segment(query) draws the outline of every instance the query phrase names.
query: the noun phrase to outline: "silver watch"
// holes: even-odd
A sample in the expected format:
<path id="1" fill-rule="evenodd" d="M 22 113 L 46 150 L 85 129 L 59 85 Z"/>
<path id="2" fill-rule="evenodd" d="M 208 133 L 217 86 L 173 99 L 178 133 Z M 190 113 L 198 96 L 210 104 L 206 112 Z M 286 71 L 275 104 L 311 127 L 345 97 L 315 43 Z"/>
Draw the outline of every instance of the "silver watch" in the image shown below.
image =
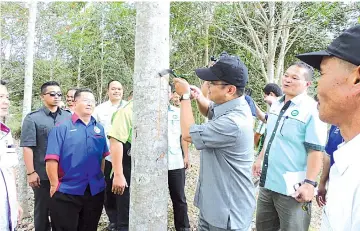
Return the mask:
<path id="1" fill-rule="evenodd" d="M 180 99 L 180 101 L 185 100 L 189 100 L 190 98 L 190 93 L 186 93 L 182 95 Z"/>

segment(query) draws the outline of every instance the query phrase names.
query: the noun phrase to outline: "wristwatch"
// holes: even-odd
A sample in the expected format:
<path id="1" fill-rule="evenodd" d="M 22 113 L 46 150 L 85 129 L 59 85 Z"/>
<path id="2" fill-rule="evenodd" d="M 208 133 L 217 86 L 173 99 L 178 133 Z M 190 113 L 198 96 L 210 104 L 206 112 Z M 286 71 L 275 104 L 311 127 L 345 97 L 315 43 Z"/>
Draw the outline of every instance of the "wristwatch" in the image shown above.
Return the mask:
<path id="1" fill-rule="evenodd" d="M 180 101 L 185 100 L 189 100 L 190 98 L 190 93 L 185 93 L 181 96 Z"/>
<path id="2" fill-rule="evenodd" d="M 318 185 L 319 184 L 315 181 L 316 182 L 306 179 L 305 178 L 304 183 L 312 184 L 310 185 L 314 186 L 315 189 Z"/>

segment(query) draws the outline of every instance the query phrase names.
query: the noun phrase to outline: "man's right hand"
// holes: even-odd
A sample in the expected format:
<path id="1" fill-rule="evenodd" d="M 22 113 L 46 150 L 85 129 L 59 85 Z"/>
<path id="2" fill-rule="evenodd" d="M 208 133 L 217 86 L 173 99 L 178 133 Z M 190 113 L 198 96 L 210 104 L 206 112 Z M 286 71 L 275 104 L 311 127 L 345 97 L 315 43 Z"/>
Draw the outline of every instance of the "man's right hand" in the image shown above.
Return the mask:
<path id="1" fill-rule="evenodd" d="M 254 163 L 252 167 L 252 171 L 254 176 L 259 177 L 261 176 L 262 162 L 262 160 L 258 158 Z"/>
<path id="2" fill-rule="evenodd" d="M 321 181 L 318 187 L 318 192 L 316 198 L 317 203 L 319 207 L 324 207 L 322 206 L 326 205 L 326 196 L 327 192 L 326 187 L 326 183 L 321 183 Z"/>
<path id="3" fill-rule="evenodd" d="M 126 180 L 123 174 L 119 175 L 115 175 L 114 173 L 114 176 L 112 190 L 113 193 L 118 195 L 122 195 L 125 189 L 125 187 L 128 187 Z"/>
<path id="4" fill-rule="evenodd" d="M 50 197 L 54 197 L 53 196 L 57 190 L 57 186 L 55 186 L 51 185 L 50 188 Z"/>
<path id="5" fill-rule="evenodd" d="M 199 96 L 202 95 L 201 89 L 193 85 L 190 85 L 190 91 L 191 95 L 190 99 L 196 99 L 194 100 L 198 99 Z"/>
<path id="6" fill-rule="evenodd" d="M 29 186 L 33 188 L 37 188 L 40 187 L 40 178 L 36 172 L 32 173 L 32 174 L 27 176 L 27 180 L 29 184 Z"/>

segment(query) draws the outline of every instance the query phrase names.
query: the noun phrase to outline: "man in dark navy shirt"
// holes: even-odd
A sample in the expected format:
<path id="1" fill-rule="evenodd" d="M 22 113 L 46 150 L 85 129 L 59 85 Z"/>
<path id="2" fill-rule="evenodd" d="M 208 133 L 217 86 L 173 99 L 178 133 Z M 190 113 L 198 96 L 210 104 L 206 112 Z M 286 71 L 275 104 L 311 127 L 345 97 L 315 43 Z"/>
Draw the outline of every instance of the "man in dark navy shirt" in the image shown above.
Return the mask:
<path id="1" fill-rule="evenodd" d="M 337 150 L 339 145 L 344 142 L 344 140 L 340 132 L 340 130 L 337 126 L 333 125 L 332 125 L 329 131 L 328 140 L 325 149 L 327 155 L 324 156 L 323 167 L 323 168 L 320 181 L 318 188 L 318 193 L 316 197 L 317 202 L 320 207 L 324 206 L 326 203 L 326 192 L 327 194 L 326 184 L 329 178 L 330 169 L 333 164 L 334 164 L 334 160 L 333 153 Z"/>
<path id="2" fill-rule="evenodd" d="M 58 106 L 62 96 L 61 88 L 58 83 L 54 81 L 50 81 L 43 84 L 40 89 L 40 95 L 43 105 L 41 108 L 28 114 L 25 118 L 22 125 L 20 143 L 20 147 L 23 147 L 24 160 L 27 172 L 27 180 L 34 193 L 34 225 L 36 231 L 46 231 L 50 230 L 49 210 L 49 205 L 50 195 L 49 197 L 50 183 L 45 168 L 45 163 L 44 159 L 46 152 L 48 138 L 48 134 L 55 125 L 61 121 L 70 117 L 71 113 L 67 110 L 63 110 Z"/>
<path id="3" fill-rule="evenodd" d="M 50 182 L 50 194 L 51 198 L 50 207 L 51 219 L 56 230 L 67 231 L 96 231 L 101 214 L 104 200 L 104 195 L 105 183 L 103 171 L 104 163 L 104 159 L 109 153 L 104 132 L 104 128 L 91 116 L 93 112 L 95 104 L 94 96 L 90 90 L 84 89 L 78 89 L 74 95 L 75 111 L 71 118 L 61 123 L 52 129 L 49 135 L 47 150 L 45 158 L 46 164 L 46 169 Z"/>

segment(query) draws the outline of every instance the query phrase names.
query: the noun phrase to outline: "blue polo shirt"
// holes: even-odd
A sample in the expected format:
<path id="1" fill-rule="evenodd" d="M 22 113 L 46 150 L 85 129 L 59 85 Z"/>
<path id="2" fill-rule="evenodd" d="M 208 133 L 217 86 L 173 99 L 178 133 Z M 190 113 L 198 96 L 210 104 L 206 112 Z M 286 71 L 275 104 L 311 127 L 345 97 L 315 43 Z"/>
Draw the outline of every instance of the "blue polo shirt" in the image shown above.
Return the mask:
<path id="1" fill-rule="evenodd" d="M 72 117 L 57 125 L 53 128 L 49 134 L 47 150 L 45 160 L 57 160 L 59 164 L 59 168 L 58 172 L 59 178 L 59 184 L 57 190 L 60 192 L 73 195 L 84 195 L 87 186 L 90 185 L 91 194 L 95 195 L 104 190 L 105 186 L 104 174 L 101 170 L 102 159 L 109 155 L 109 150 L 107 145 L 103 126 L 100 124 L 92 117 L 88 125 L 85 125 L 75 113 Z"/>
<path id="2" fill-rule="evenodd" d="M 245 99 L 247 102 L 250 108 L 252 116 L 255 117 L 256 117 L 256 108 L 253 100 L 250 96 L 246 95 L 245 94 Z"/>
<path id="3" fill-rule="evenodd" d="M 337 150 L 339 145 L 343 142 L 344 142 L 343 138 L 338 127 L 334 125 L 332 125 L 329 131 L 328 140 L 328 141 L 325 148 L 326 153 L 330 156 L 330 165 L 331 167 L 334 163 L 334 161 L 333 152 Z"/>

